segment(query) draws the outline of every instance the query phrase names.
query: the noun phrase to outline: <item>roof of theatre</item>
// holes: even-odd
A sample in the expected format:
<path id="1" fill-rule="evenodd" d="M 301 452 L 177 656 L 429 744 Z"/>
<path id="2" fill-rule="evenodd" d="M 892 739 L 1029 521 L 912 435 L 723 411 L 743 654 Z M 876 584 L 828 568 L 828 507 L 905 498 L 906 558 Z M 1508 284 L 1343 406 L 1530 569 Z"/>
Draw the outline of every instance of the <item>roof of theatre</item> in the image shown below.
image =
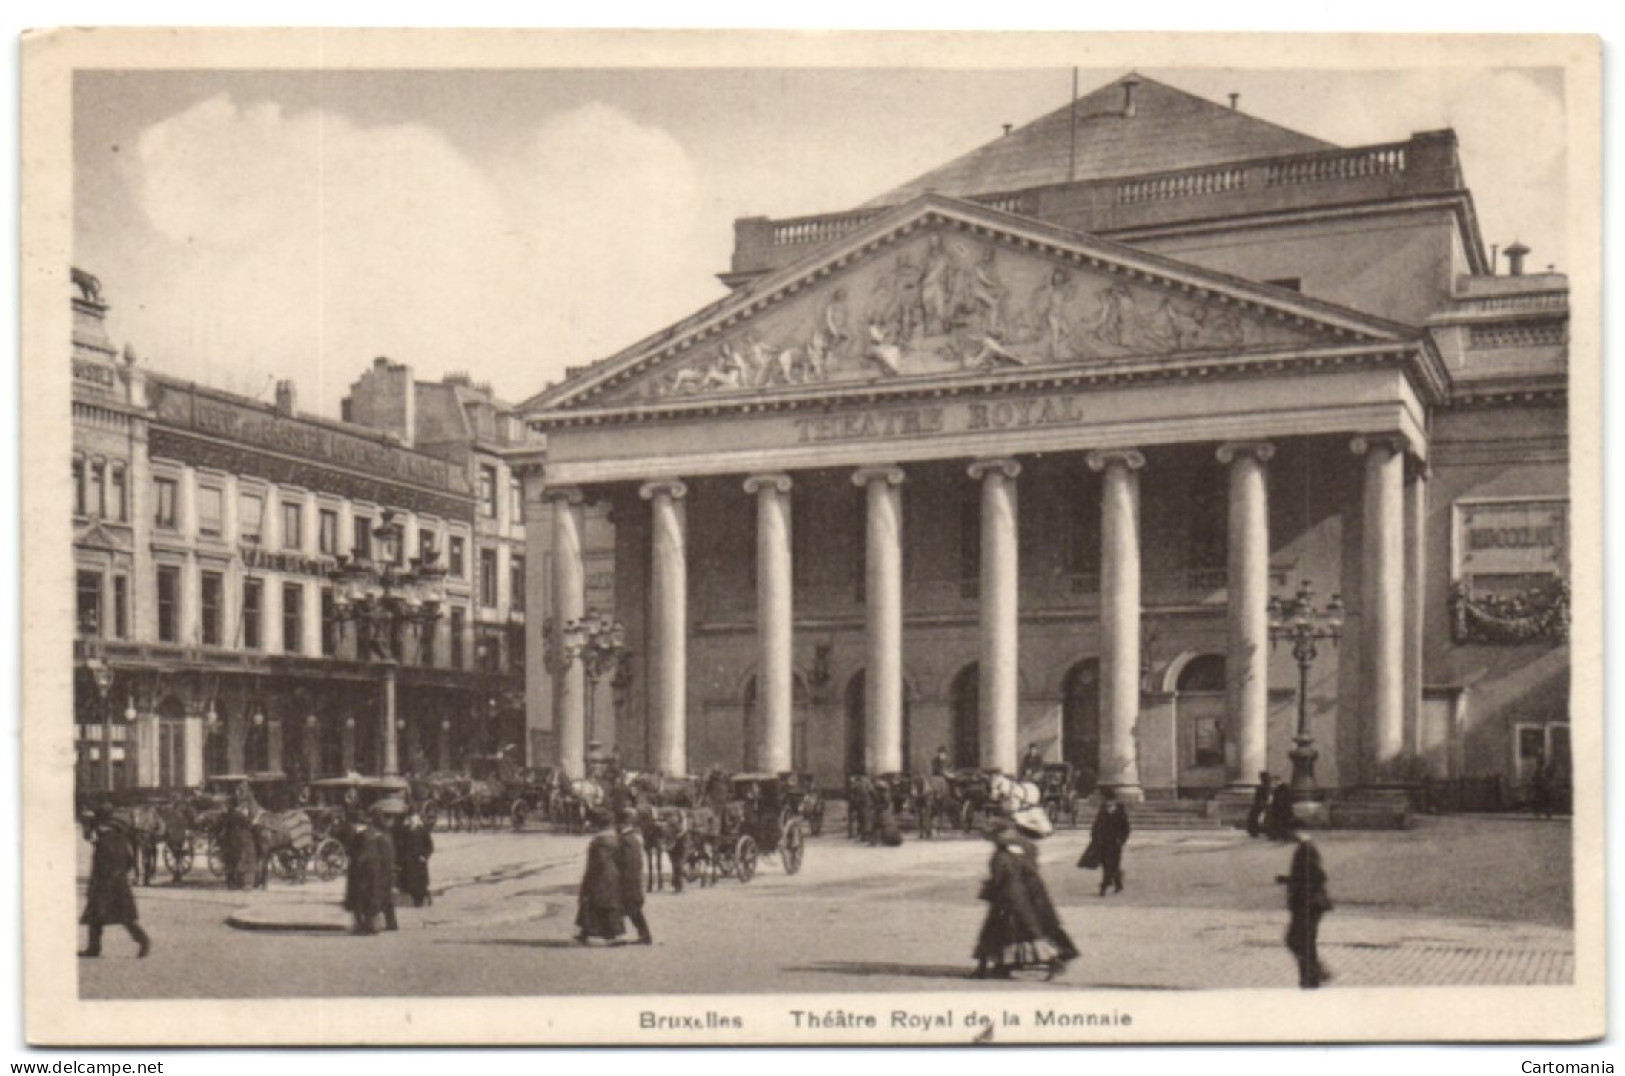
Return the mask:
<path id="1" fill-rule="evenodd" d="M 1178 170 L 1238 160 L 1333 149 L 1338 147 L 1134 73 L 1129 74 L 966 154 L 869 201 L 865 207 L 897 206 L 929 191 L 961 198 L 1055 184 Z M 1131 81 L 1133 109 L 1125 108 Z M 1075 161 L 1071 126 L 1076 115 Z"/>

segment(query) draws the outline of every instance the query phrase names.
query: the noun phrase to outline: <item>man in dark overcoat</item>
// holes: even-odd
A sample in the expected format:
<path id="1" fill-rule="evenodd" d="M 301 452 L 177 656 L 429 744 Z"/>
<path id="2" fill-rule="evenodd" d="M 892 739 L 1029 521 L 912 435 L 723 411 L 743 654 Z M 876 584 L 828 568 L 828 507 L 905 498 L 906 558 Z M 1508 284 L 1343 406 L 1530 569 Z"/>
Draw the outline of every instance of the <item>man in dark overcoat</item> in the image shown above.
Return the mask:
<path id="1" fill-rule="evenodd" d="M 644 898 L 644 863 L 645 853 L 636 811 L 623 810 L 617 818 L 617 830 L 620 841 L 617 863 L 622 910 L 637 932 L 637 944 L 646 945 L 652 944 L 652 936 L 643 912 Z"/>
<path id="2" fill-rule="evenodd" d="M 1103 873 L 1100 888 L 1100 895 L 1105 896 L 1109 888 L 1116 892 L 1122 892 L 1124 879 L 1121 863 L 1123 852 L 1131 831 L 1130 821 L 1125 808 L 1117 798 L 1114 790 L 1108 787 L 1100 790 L 1101 804 L 1091 829 L 1091 842 L 1098 852 Z"/>
<path id="3" fill-rule="evenodd" d="M 932 760 L 932 776 L 947 776 L 951 770 L 951 761 L 945 746 L 939 746 Z"/>
<path id="4" fill-rule="evenodd" d="M 578 892 L 577 941 L 584 945 L 593 937 L 614 941 L 624 934 L 624 913 L 622 908 L 619 863 L 621 840 L 616 832 L 595 836 L 589 844 L 585 872 Z"/>
<path id="5" fill-rule="evenodd" d="M 382 809 L 375 807 L 371 814 L 371 823 L 369 827 L 369 838 L 374 847 L 376 878 L 380 900 L 379 910 L 383 915 L 385 931 L 396 931 L 398 927 L 394 896 L 397 879 L 397 859 L 392 833 L 392 826 Z"/>
<path id="6" fill-rule="evenodd" d="M 139 946 L 138 956 L 145 958 L 151 950 L 151 940 L 138 921 L 138 913 L 129 879 L 135 863 L 135 851 L 130 835 L 113 817 L 109 809 L 100 806 L 93 815 L 93 830 L 90 835 L 94 845 L 86 906 L 80 921 L 88 928 L 88 946 L 77 955 L 87 958 L 100 957 L 103 929 L 108 925 L 123 925 Z"/>
<path id="7" fill-rule="evenodd" d="M 1269 810 L 1273 788 L 1272 776 L 1266 771 L 1259 771 L 1259 782 L 1254 791 L 1246 822 L 1246 830 L 1250 837 L 1259 837 L 1263 832 L 1264 823 Z"/>
<path id="8" fill-rule="evenodd" d="M 1318 931 L 1322 916 L 1333 907 L 1327 889 L 1327 877 L 1318 848 L 1300 822 L 1294 821 L 1290 828 L 1290 836 L 1296 843 L 1289 874 L 1276 877 L 1277 883 L 1287 887 L 1290 918 L 1285 941 L 1298 963 L 1300 989 L 1316 989 L 1333 976 L 1320 961 L 1318 954 Z"/>
<path id="9" fill-rule="evenodd" d="M 225 810 L 220 819 L 219 846 L 228 888 L 239 889 L 257 880 L 259 872 L 258 847 L 247 805 L 235 803 Z"/>
<path id="10" fill-rule="evenodd" d="M 1294 798 L 1290 787 L 1285 780 L 1277 779 L 1272 792 L 1266 824 L 1265 831 L 1272 840 L 1283 841 L 1292 841 L 1296 823 L 1294 811 Z"/>
<path id="11" fill-rule="evenodd" d="M 393 847 L 382 827 L 369 820 L 354 823 L 348 843 L 350 860 L 346 883 L 344 906 L 354 917 L 353 934 L 370 935 L 376 933 L 375 921 L 380 912 L 386 916 L 386 929 L 394 929 L 396 925 L 393 906 Z"/>
<path id="12" fill-rule="evenodd" d="M 415 907 L 421 907 L 426 903 L 432 903 L 428 862 L 434 848 L 432 834 L 417 810 L 412 810 L 404 817 L 395 833 L 395 850 L 399 873 L 399 889 L 412 898 Z"/>

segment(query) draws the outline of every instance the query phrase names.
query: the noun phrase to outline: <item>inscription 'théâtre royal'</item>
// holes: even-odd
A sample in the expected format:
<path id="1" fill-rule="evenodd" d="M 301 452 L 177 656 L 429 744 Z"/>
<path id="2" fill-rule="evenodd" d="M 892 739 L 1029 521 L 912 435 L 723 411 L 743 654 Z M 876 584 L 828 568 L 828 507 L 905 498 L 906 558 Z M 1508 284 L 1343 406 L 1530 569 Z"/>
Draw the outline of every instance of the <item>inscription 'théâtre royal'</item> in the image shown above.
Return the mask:
<path id="1" fill-rule="evenodd" d="M 1085 421 L 1075 396 L 1065 395 L 1006 400 L 994 402 L 877 409 L 794 419 L 799 443 L 891 438 L 1073 424 Z"/>

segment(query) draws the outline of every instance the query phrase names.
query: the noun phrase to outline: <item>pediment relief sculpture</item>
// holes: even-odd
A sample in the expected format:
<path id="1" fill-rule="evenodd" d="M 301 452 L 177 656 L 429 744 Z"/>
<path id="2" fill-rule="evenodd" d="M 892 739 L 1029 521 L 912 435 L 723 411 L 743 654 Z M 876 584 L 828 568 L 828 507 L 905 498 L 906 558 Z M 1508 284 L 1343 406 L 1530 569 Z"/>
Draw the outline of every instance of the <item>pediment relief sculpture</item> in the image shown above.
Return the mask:
<path id="1" fill-rule="evenodd" d="M 623 399 L 665 399 L 878 379 L 930 376 L 1179 353 L 1287 346 L 1313 340 L 1312 331 L 1252 313 L 1218 296 L 1177 289 L 1012 248 L 985 238 L 937 229 L 895 245 L 806 292 L 756 315 L 740 328 L 710 340 L 618 395 Z"/>

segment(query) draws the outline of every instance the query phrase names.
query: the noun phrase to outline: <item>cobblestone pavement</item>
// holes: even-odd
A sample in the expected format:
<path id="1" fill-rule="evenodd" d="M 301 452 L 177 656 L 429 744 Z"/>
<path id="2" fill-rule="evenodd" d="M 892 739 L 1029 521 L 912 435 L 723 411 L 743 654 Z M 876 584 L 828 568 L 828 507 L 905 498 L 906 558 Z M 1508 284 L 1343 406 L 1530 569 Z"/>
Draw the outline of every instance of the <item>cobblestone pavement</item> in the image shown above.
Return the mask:
<path id="1" fill-rule="evenodd" d="M 791 878 L 770 858 L 753 881 L 651 896 L 647 911 L 658 940 L 654 948 L 580 949 L 569 940 L 585 838 L 534 832 L 439 836 L 434 865 L 437 898 L 430 909 L 402 908 L 400 933 L 359 939 L 317 929 L 342 927 L 341 882 L 274 886 L 267 892 L 229 893 L 214 882 L 138 889 L 144 921 L 158 941 L 152 958 L 139 962 L 112 936 L 104 960 L 81 962 L 81 991 L 86 997 L 182 997 L 895 991 L 984 990 L 987 984 L 964 979 L 984 905 L 974 899 L 989 848 L 977 839 L 910 840 L 900 849 L 866 849 L 829 834 L 810 843 L 804 871 Z M 1322 924 L 1323 957 L 1338 976 L 1332 986 L 1562 984 L 1574 973 L 1569 826 L 1504 819 L 1431 819 L 1405 834 L 1326 834 L 1320 837 L 1338 907 Z M 1296 974 L 1282 941 L 1286 916 L 1275 875 L 1284 871 L 1291 850 L 1230 831 L 1137 833 L 1129 849 L 1127 893 L 1097 897 L 1098 874 L 1071 866 L 1086 840 L 1083 831 L 1063 831 L 1042 844 L 1043 869 L 1060 912 L 1085 955 L 1053 984 L 1019 978 L 1000 989 L 1129 989 L 1292 988 Z M 275 933 L 232 930 L 225 922 L 231 916 L 296 929 Z"/>

